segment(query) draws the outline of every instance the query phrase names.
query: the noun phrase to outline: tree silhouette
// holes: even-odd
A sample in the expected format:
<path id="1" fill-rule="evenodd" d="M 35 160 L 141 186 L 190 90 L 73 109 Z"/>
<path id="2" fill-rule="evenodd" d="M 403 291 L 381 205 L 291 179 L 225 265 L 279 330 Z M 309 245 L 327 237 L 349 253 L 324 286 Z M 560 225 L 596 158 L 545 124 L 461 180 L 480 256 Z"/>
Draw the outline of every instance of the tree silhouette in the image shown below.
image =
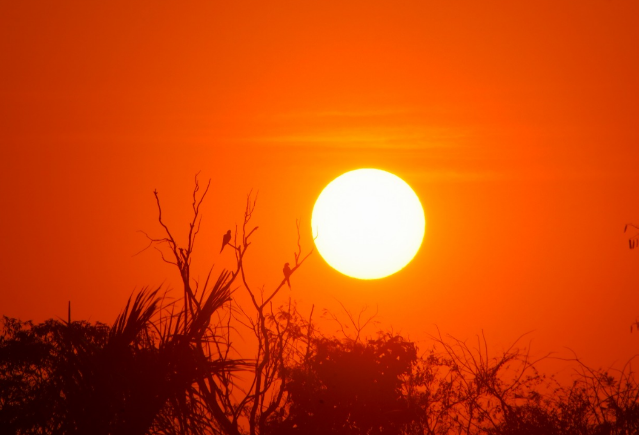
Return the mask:
<path id="1" fill-rule="evenodd" d="M 78 400 L 82 395 L 83 384 L 80 377 L 83 370 L 73 369 L 90 357 L 87 353 L 94 354 L 105 346 L 108 340 L 109 327 L 100 324 L 92 325 L 85 322 L 75 322 L 71 324 L 65 324 L 51 319 L 38 325 L 4 317 L 0 344 L 0 433 L 75 433 L 77 428 L 83 426 L 84 415 L 81 410 L 86 404 Z"/>
<path id="2" fill-rule="evenodd" d="M 163 260 L 177 267 L 183 286 L 183 297 L 164 306 L 157 290 L 144 290 L 132 297 L 112 327 L 75 322 L 50 321 L 36 326 L 5 318 L 0 351 L 0 425 L 0 432 L 19 433 L 139 434 L 152 433 L 239 433 L 237 418 L 225 411 L 220 395 L 234 371 L 253 367 L 258 382 L 242 403 L 241 412 L 250 404 L 253 420 L 260 415 L 260 406 L 270 381 L 261 380 L 278 357 L 269 351 L 271 336 L 266 325 L 266 309 L 284 281 L 260 304 L 252 295 L 258 314 L 260 352 L 256 364 L 230 357 L 231 344 L 220 332 L 221 325 L 214 316 L 231 302 L 231 286 L 239 276 L 246 285 L 243 259 L 250 245 L 249 237 L 258 229 L 246 230 L 255 205 L 248 197 L 240 243 L 235 243 L 236 267 L 233 271 L 222 270 L 215 279 L 211 279 L 212 267 L 203 285 L 192 280 L 190 270 L 192 256 L 201 221 L 200 207 L 210 185 L 198 196 L 200 187 L 196 176 L 192 205 L 193 213 L 186 244 L 182 247 L 162 220 L 162 210 L 158 192 L 154 191 L 158 212 L 158 220 L 166 235 L 161 238 L 150 238 L 150 246 L 169 246 L 168 256 L 161 250 Z M 304 262 L 300 250 L 296 257 L 293 272 Z"/>
<path id="3" fill-rule="evenodd" d="M 300 434 L 389 435 L 536 435 L 636 435 L 639 431 L 639 386 L 630 360 L 620 371 L 592 369 L 573 357 L 577 368 L 572 383 L 564 385 L 539 373 L 529 348 L 520 344 L 521 338 L 498 354 L 490 353 L 483 334 L 474 344 L 441 334 L 431 337 L 432 348 L 420 355 L 416 344 L 395 333 L 379 333 L 374 337 L 365 337 L 362 330 L 374 320 L 353 315 L 343 306 L 349 325 L 338 321 L 344 339 L 321 335 L 313 321 L 313 310 L 302 315 L 290 297 L 274 302 L 289 276 L 279 275 L 272 289 L 249 281 L 244 262 L 257 226 L 251 224 L 256 202 L 249 193 L 242 223 L 227 246 L 234 250 L 235 266 L 231 271 L 221 270 L 215 278 L 211 267 L 203 283 L 193 280 L 190 267 L 202 218 L 201 206 L 210 184 L 202 192 L 196 176 L 187 242 L 180 244 L 163 220 L 159 192 L 154 192 L 163 237 L 148 239 L 165 261 L 175 266 L 182 284 L 181 296 L 170 302 L 163 290 L 146 288 L 131 296 L 113 325 L 75 321 L 48 320 L 38 325 L 4 317 L 0 339 L 0 434 L 154 434 L 295 435 Z M 295 273 L 313 251 L 303 255 L 297 221 L 298 241 L 289 272 Z M 232 287 L 249 295 L 249 303 L 242 306 L 233 297 Z M 233 343 L 241 337 L 251 348 L 241 354 Z"/>
<path id="4" fill-rule="evenodd" d="M 280 414 L 279 419 L 274 419 L 269 426 L 269 434 L 378 434 L 402 434 L 411 420 L 414 410 L 410 409 L 403 391 L 403 378 L 410 373 L 417 359 L 416 346 L 397 335 L 384 334 L 363 343 L 359 341 L 322 338 L 313 340 L 313 350 L 308 359 L 299 365 L 288 369 L 289 381 L 286 386 L 288 397 L 285 415 Z"/>
<path id="5" fill-rule="evenodd" d="M 111 329 L 103 324 L 91 325 L 85 322 L 62 322 L 51 320 L 37 326 L 5 318 L 3 335 L 0 344 L 0 369 L 3 375 L 0 382 L 0 427 L 14 433 L 112 434 L 146 434 L 167 403 L 180 405 L 191 384 L 201 376 L 202 369 L 210 372 L 239 366 L 237 361 L 202 361 L 190 338 L 198 335 L 198 330 L 192 327 L 187 330 L 187 335 L 164 335 L 166 331 L 157 331 L 150 320 L 158 313 L 159 305 L 158 290 L 150 291 L 146 289 L 131 298 Z M 218 298 L 208 298 L 205 308 L 214 309 L 213 305 L 224 300 L 223 284 L 218 283 L 211 291 Z M 191 414 L 183 411 L 183 415 L 188 422 Z"/>
<path id="6" fill-rule="evenodd" d="M 201 291 L 196 282 L 193 288 L 190 270 L 192 256 L 201 221 L 200 206 L 208 190 L 210 182 L 198 199 L 199 184 L 196 176 L 192 202 L 193 218 L 189 225 L 188 239 L 184 248 L 179 245 L 162 219 L 162 210 L 158 192 L 154 192 L 158 209 L 158 220 L 165 232 L 165 237 L 155 238 L 148 236 L 151 246 L 168 246 L 168 256 L 159 249 L 163 260 L 177 267 L 184 287 L 184 306 L 167 337 L 180 335 L 180 320 L 185 329 L 197 319 L 203 319 L 202 333 L 192 339 L 199 360 L 227 362 L 231 364 L 220 364 L 216 371 L 202 371 L 202 376 L 188 388 L 181 407 L 176 409 L 198 410 L 196 412 L 180 412 L 164 421 L 180 420 L 187 414 L 194 424 L 176 427 L 176 434 L 188 429 L 197 434 L 202 428 L 228 434 L 239 435 L 246 426 L 250 435 L 262 434 L 269 417 L 280 408 L 284 395 L 285 379 L 284 364 L 295 359 L 303 340 L 310 337 L 312 329 L 312 311 L 307 323 L 303 320 L 290 299 L 287 306 L 274 310 L 273 301 L 286 282 L 287 276 L 270 292 L 260 285 L 260 292 L 254 290 L 254 286 L 247 278 L 244 259 L 251 243 L 250 237 L 259 229 L 251 224 L 256 202 L 250 193 L 247 197 L 242 225 L 236 229 L 234 242 L 227 245 L 234 249 L 236 265 L 232 272 L 221 272 L 219 280 L 223 277 L 225 289 L 238 279 L 250 297 L 251 306 L 245 307 L 230 303 L 230 295 L 222 304 L 229 302 L 222 311 L 221 305 L 212 310 L 203 311 L 201 301 L 207 289 L 211 271 Z M 232 335 L 242 330 L 252 335 L 256 349 L 250 359 L 233 358 L 237 353 L 233 346 Z M 303 254 L 301 245 L 300 225 L 297 221 L 297 249 L 294 253 L 294 263 L 289 276 L 299 269 L 313 251 Z M 235 373 L 241 362 L 248 376 L 240 378 Z M 196 422 L 196 415 L 207 417 Z"/>

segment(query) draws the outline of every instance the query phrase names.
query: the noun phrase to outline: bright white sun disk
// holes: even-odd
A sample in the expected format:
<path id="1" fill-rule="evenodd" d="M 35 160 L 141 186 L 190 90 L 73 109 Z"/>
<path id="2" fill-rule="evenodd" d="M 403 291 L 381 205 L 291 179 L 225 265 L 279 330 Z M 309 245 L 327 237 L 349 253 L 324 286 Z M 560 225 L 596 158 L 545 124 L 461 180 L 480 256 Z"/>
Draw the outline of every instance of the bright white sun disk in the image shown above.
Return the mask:
<path id="1" fill-rule="evenodd" d="M 348 276 L 363 279 L 377 279 L 393 274 L 408 264 L 419 250 L 425 233 L 425 220 L 423 208 L 417 196 L 407 183 L 393 174 L 378 169 L 360 169 L 343 174 L 328 184 L 319 196 L 314 206 L 311 223 L 316 245 L 322 257 L 335 269 Z"/>

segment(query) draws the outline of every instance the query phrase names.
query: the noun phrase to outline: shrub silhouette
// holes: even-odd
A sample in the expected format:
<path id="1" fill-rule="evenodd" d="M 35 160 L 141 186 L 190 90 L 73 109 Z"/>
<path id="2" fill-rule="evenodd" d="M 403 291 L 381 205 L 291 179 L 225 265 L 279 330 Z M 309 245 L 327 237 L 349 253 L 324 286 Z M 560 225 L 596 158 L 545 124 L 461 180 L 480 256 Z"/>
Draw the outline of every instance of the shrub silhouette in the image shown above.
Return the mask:
<path id="1" fill-rule="evenodd" d="M 240 367 L 241 361 L 205 360 L 197 347 L 192 345 L 193 337 L 197 336 L 197 328 L 187 329 L 187 335 L 159 336 L 154 329 L 151 320 L 158 312 L 157 291 L 143 290 L 130 302 L 111 328 L 101 324 L 91 325 L 85 322 L 63 323 L 52 319 L 36 326 L 5 318 L 3 335 L 0 341 L 0 391 L 0 427 L 10 433 L 146 434 L 167 403 L 182 404 L 189 389 L 203 374 Z M 217 303 L 224 301 L 224 285 L 213 288 L 218 295 Z M 188 412 L 182 412 L 181 417 L 188 421 L 194 417 Z"/>
<path id="2" fill-rule="evenodd" d="M 416 346 L 397 335 L 383 334 L 376 339 L 370 339 L 365 342 L 324 338 L 313 340 L 313 353 L 304 364 L 289 369 L 286 389 L 289 401 L 286 418 L 272 422 L 269 433 L 277 434 L 371 434 L 400 434 L 404 432 L 413 412 L 409 407 L 403 392 L 403 378 L 409 374 L 417 360 Z"/>
<path id="3" fill-rule="evenodd" d="M 516 343 L 492 356 L 483 335 L 474 346 L 450 336 L 432 336 L 432 349 L 420 355 L 416 344 L 394 333 L 379 333 L 373 338 L 364 337 L 360 318 L 346 312 L 357 334 L 341 340 L 320 333 L 313 322 L 313 308 L 308 316 L 299 313 L 291 297 L 277 309 L 272 303 L 287 280 L 282 275 L 270 291 L 247 280 L 245 257 L 256 229 L 250 224 L 256 201 L 248 195 L 243 222 L 225 251 L 233 248 L 237 265 L 230 271 L 210 272 L 202 285 L 191 278 L 191 261 L 201 220 L 200 208 L 209 186 L 202 193 L 196 177 L 187 242 L 180 245 L 163 221 L 158 192 L 154 192 L 164 237 L 150 238 L 150 245 L 160 249 L 163 260 L 175 266 L 183 286 L 181 296 L 169 304 L 160 289 L 145 289 L 132 296 L 113 324 L 48 320 L 38 325 L 4 317 L 0 339 L 0 434 L 141 434 L 309 435 L 320 434 L 355 435 L 441 435 L 448 434 L 489 435 L 635 435 L 639 433 L 639 387 L 630 361 L 620 372 L 592 369 L 575 358 L 576 372 L 572 383 L 564 386 L 538 372 L 528 347 Z M 298 223 L 298 243 L 290 269 L 293 274 L 311 254 L 302 255 Z M 233 300 L 232 286 L 247 293 L 250 303 L 241 306 Z M 254 346 L 240 355 L 232 343 L 241 337 Z"/>

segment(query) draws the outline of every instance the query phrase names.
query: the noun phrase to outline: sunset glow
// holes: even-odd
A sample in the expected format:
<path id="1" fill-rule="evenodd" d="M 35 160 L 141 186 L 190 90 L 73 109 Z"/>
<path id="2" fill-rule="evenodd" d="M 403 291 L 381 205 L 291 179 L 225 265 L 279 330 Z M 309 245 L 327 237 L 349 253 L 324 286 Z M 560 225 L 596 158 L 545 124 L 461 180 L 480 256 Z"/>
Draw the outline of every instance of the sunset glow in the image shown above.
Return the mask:
<path id="1" fill-rule="evenodd" d="M 196 288 L 225 269 L 234 273 L 249 191 L 256 207 L 246 231 L 256 228 L 245 258 L 246 280 L 234 287 L 233 308 L 251 301 L 245 286 L 267 295 L 285 280 L 284 264 L 295 270 L 271 302 L 274 308 L 292 303 L 321 330 L 332 331 L 335 325 L 319 315 L 378 306 L 380 330 L 399 329 L 421 344 L 439 331 L 469 340 L 485 333 L 495 353 L 529 330 L 539 355 L 548 352 L 603 367 L 623 363 L 639 352 L 639 334 L 629 329 L 639 314 L 639 248 L 629 249 L 629 237 L 639 237 L 639 230 L 626 223 L 639 224 L 639 1 L 626 1 L 374 1 L 354 0 L 221 2 L 197 0 L 187 2 L 60 0 L 0 2 L 0 271 L 0 315 L 37 322 L 66 317 L 70 301 L 73 319 L 112 323 L 132 293 L 144 287 L 171 289 L 170 297 L 181 297 L 185 278 Z M 360 192 L 330 199 L 333 179 L 360 168 L 378 168 L 403 179 L 413 191 L 400 206 L 412 209 L 407 215 L 395 207 L 375 207 Z M 177 244 L 187 250 L 189 231 L 198 231 L 189 274 L 182 274 L 161 258 L 178 263 L 164 245 L 148 247 L 150 238 L 168 237 L 159 222 L 155 191 L 163 203 L 162 216 Z M 198 174 L 202 193 L 210 180 L 200 217 L 192 229 L 194 175 Z M 299 245 L 301 253 L 313 252 L 302 266 L 295 269 Z M 220 253 L 223 237 L 230 229 L 232 238 Z M 562 369 L 558 358 L 550 371 Z M 350 214 L 361 219 L 353 228 Z"/>

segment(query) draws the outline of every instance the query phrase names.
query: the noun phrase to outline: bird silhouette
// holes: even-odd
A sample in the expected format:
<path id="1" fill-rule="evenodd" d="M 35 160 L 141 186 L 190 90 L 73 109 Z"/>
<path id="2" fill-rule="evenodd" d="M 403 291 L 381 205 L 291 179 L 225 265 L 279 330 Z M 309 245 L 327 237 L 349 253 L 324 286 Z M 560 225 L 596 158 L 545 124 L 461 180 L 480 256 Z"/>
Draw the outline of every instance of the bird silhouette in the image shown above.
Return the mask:
<path id="1" fill-rule="evenodd" d="M 226 234 L 223 236 L 223 240 L 222 247 L 220 251 L 220 253 L 222 252 L 224 248 L 230 241 L 232 236 L 231 235 L 231 230 L 228 230 Z"/>
<path id="2" fill-rule="evenodd" d="M 289 287 L 290 289 L 291 287 L 291 286 L 289 278 L 292 272 L 290 267 L 289 264 L 290 263 L 285 263 L 284 266 L 283 271 L 285 278 L 286 281 Z"/>
<path id="3" fill-rule="evenodd" d="M 637 231 L 635 230 L 639 230 L 639 226 L 636 225 L 631 223 L 629 223 L 625 225 L 624 229 L 624 233 L 626 233 L 630 228 L 634 228 L 635 229 L 634 233 L 636 233 L 631 237 L 630 237 L 628 241 L 629 243 L 629 249 L 634 249 L 639 247 L 639 235 Z"/>

